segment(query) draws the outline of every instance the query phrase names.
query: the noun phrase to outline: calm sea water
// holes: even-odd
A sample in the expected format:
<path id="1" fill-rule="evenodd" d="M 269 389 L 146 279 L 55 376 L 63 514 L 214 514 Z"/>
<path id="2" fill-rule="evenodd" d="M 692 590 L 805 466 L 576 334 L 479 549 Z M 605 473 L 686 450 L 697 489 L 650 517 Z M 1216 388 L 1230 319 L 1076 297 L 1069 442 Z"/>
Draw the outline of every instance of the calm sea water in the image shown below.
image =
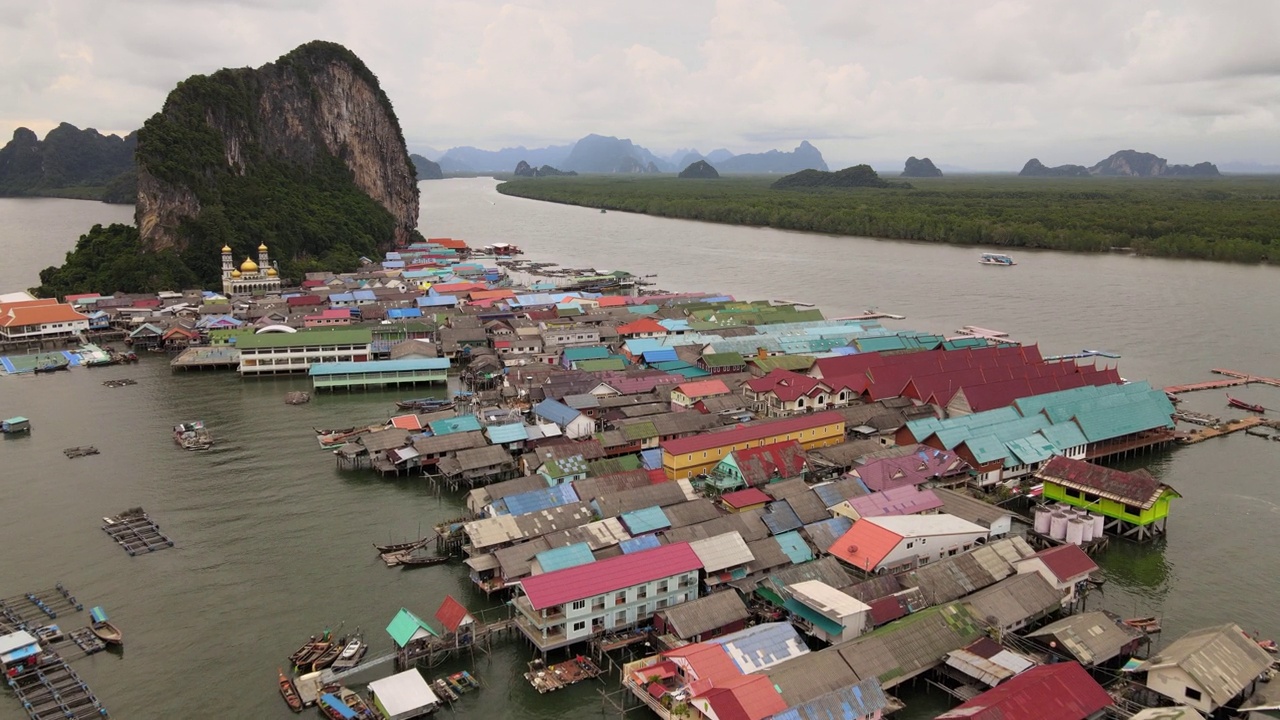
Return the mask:
<path id="1" fill-rule="evenodd" d="M 0 415 L 28 415 L 34 434 L 1 443 L 0 598 L 65 583 L 85 604 L 103 604 L 127 636 L 126 650 L 74 662 L 115 718 L 291 717 L 275 691 L 274 672 L 306 637 L 327 627 L 368 630 L 378 652 L 390 646 L 383 627 L 402 605 L 428 618 L 450 592 L 476 611 L 488 605 L 457 565 L 403 571 L 382 567 L 369 543 L 403 538 L 461 511 L 460 497 L 436 497 L 419 481 L 340 472 L 314 441 L 312 427 L 348 425 L 390 416 L 396 393 L 321 396 L 304 406 L 285 406 L 284 393 L 308 387 L 304 379 L 242 381 L 229 372 L 172 374 L 163 358 L 145 357 L 138 366 L 75 370 L 50 376 L 0 378 Z M 969 324 L 1003 330 L 1052 354 L 1092 348 L 1119 352 L 1122 375 L 1162 385 L 1208 379 L 1214 366 L 1280 377 L 1280 338 L 1272 329 L 1274 308 L 1280 307 L 1280 269 L 1205 263 L 1023 251 L 1013 269 L 978 266 L 976 249 L 712 225 L 596 211 L 500 196 L 489 179 L 424 182 L 421 227 L 427 236 L 453 236 L 480 245 L 501 241 L 521 244 L 530 259 L 656 275 L 659 287 L 675 290 L 719 290 L 744 298 L 778 298 L 816 303 L 833 317 L 873 307 L 909 317 L 890 326 L 944 332 Z M 1174 507 L 1168 542 L 1151 548 L 1116 544 L 1102 560 L 1108 583 L 1090 602 L 1123 614 L 1161 614 L 1169 639 L 1194 627 L 1231 620 L 1270 637 L 1280 636 L 1273 608 L 1280 569 L 1280 486 L 1275 473 L 1280 444 L 1240 435 L 1145 458 L 1151 469 L 1186 496 Z M 130 208 L 64 200 L 0 200 L 0 292 L 29 288 L 92 224 L 130 221 Z M 459 715 L 527 719 L 594 716 L 602 706 L 593 684 L 539 697 L 520 677 L 531 652 L 516 640 L 427 672 L 428 676 L 472 668 L 487 686 L 459 703 Z M 131 558 L 100 532 L 101 517 L 140 504 L 177 543 L 176 548 Z M 206 420 L 219 442 L 209 453 L 183 453 L 170 440 L 169 427 L 190 418 Z M 906 692 L 910 718 L 931 718 L 946 702 L 919 692 Z M 1220 392 L 1188 396 L 1189 408 L 1230 415 Z M 1250 386 L 1238 395 L 1280 409 L 1280 389 Z M 93 444 L 103 451 L 99 456 L 66 460 L 62 448 Z M 20 716 L 15 700 L 0 697 L 0 718 Z M 136 386 L 108 389 L 103 379 L 134 377 Z M 61 619 L 67 627 L 87 622 L 83 614 Z"/>

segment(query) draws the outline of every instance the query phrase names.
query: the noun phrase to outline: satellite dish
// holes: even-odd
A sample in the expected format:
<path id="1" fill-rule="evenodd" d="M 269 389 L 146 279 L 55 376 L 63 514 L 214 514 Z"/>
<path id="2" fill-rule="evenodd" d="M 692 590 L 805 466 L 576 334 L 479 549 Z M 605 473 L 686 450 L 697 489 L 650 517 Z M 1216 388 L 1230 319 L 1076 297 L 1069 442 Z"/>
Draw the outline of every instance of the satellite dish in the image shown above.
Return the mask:
<path id="1" fill-rule="evenodd" d="M 847 545 L 847 552 L 854 555 L 858 550 L 858 546 L 854 544 Z"/>

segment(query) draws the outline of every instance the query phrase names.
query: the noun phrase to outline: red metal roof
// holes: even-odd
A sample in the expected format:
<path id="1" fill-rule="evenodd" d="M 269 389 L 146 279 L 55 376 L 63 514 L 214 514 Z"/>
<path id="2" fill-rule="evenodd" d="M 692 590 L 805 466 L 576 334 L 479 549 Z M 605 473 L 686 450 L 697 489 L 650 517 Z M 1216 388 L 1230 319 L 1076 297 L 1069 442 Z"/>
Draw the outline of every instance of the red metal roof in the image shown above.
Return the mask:
<path id="1" fill-rule="evenodd" d="M 867 571 L 874 570 L 896 546 L 903 539 L 901 535 L 868 521 L 860 520 L 854 522 L 851 528 L 828 548 L 828 552 L 852 566 Z"/>
<path id="2" fill-rule="evenodd" d="M 806 465 L 807 458 L 802 447 L 798 441 L 790 440 L 754 448 L 732 451 L 740 473 L 748 486 L 762 485 L 776 478 L 788 479 L 798 476 Z"/>
<path id="3" fill-rule="evenodd" d="M 1112 704 L 1112 697 L 1075 661 L 1035 667 L 937 717 L 937 720 L 1082 720 Z"/>
<path id="4" fill-rule="evenodd" d="M 749 506 L 771 502 L 774 499 L 758 488 L 748 488 L 743 490 L 727 493 L 721 496 L 721 501 L 727 506 L 740 509 Z"/>
<path id="5" fill-rule="evenodd" d="M 1145 469 L 1140 469 L 1131 473 L 1063 456 L 1053 456 L 1036 474 L 1043 480 L 1093 492 L 1097 494 L 1112 497 L 1133 505 L 1145 508 L 1150 508 L 1159 497 L 1165 486 Z"/>
<path id="6" fill-rule="evenodd" d="M 747 387 L 754 392 L 759 393 L 773 392 L 782 402 L 791 402 L 802 396 L 806 396 L 816 388 L 821 387 L 829 391 L 828 387 L 821 381 L 805 375 L 780 368 L 776 368 L 763 376 L 747 381 Z"/>
<path id="7" fill-rule="evenodd" d="M 652 549 L 605 559 L 582 565 L 546 573 L 522 579 L 521 584 L 534 609 L 541 609 L 622 589 L 701 568 L 701 562 L 686 541 Z"/>
<path id="8" fill-rule="evenodd" d="M 435 618 L 439 621 L 448 632 L 456 632 L 459 626 L 471 616 L 465 607 L 450 595 L 448 594 L 435 614 Z"/>
<path id="9" fill-rule="evenodd" d="M 638 320 L 618 326 L 616 329 L 619 336 L 633 335 L 647 333 L 667 334 L 667 329 L 656 321 L 650 318 L 642 318 Z"/>
<path id="10" fill-rule="evenodd" d="M 698 452 L 737 444 L 843 422 L 843 416 L 833 410 L 788 418 L 754 423 L 740 426 L 735 429 L 670 440 L 661 445 L 666 452 L 676 455 Z"/>
<path id="11" fill-rule="evenodd" d="M 680 383 L 675 389 L 681 392 L 690 398 L 701 398 L 729 394 L 730 391 L 723 381 L 718 379 Z"/>
<path id="12" fill-rule="evenodd" d="M 907 609 L 902 599 L 896 596 L 888 596 L 869 602 L 872 621 L 874 626 L 878 626 L 907 615 Z"/>
<path id="13" fill-rule="evenodd" d="M 744 675 L 729 681 L 726 685 L 715 688 L 703 694 L 715 714 L 716 720 L 762 720 L 788 708 L 787 704 L 767 676 L 761 675 Z"/>
<path id="14" fill-rule="evenodd" d="M 286 298 L 286 304 L 290 307 L 320 305 L 324 303 L 325 299 L 319 295 L 311 294 L 302 294 Z"/>
<path id="15" fill-rule="evenodd" d="M 1036 557 L 1040 558 L 1048 569 L 1062 582 L 1078 579 L 1099 569 L 1098 565 L 1078 546 L 1071 544 L 1057 546 L 1051 547 L 1036 553 Z"/>
<path id="16" fill-rule="evenodd" d="M 694 643 L 664 653 L 665 657 L 682 659 L 688 664 L 693 680 L 703 687 L 711 687 L 721 685 L 741 676 L 742 672 L 719 643 Z"/>

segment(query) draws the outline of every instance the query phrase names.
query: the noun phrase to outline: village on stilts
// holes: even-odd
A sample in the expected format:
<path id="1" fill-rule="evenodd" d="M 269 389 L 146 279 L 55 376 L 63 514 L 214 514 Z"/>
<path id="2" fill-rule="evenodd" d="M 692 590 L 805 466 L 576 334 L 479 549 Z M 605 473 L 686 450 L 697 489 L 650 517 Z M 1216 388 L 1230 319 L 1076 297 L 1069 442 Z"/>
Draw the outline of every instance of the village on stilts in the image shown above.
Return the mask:
<path id="1" fill-rule="evenodd" d="M 905 707 L 895 691 L 906 683 L 926 683 L 955 700 L 944 720 L 1031 703 L 1053 718 L 1224 718 L 1247 709 L 1280 709 L 1280 690 L 1270 689 L 1276 644 L 1225 619 L 1160 646 L 1161 617 L 1107 611 L 1097 557 L 1119 543 L 1144 547 L 1167 536 L 1181 493 L 1138 465 L 1148 455 L 1235 432 L 1280 440 L 1280 426 L 1264 407 L 1230 396 L 1222 408 L 1244 418 L 1179 410 L 1181 394 L 1280 382 L 1225 368 L 1212 370 L 1225 379 L 1162 388 L 1121 378 L 1114 353 L 1094 349 L 1055 355 L 1000 330 L 968 326 L 949 335 L 895 328 L 908 318 L 876 311 L 830 320 L 814 305 L 655 289 L 652 280 L 625 273 L 530 262 L 510 243 L 475 250 L 459 239 L 438 238 L 400 248 L 350 274 L 310 273 L 298 287 L 284 287 L 265 246 L 238 268 L 223 248 L 223 291 L 168 292 L 146 297 L 89 295 L 0 303 L 0 316 L 21 319 L 0 328 L 4 372 L 23 375 L 122 363 L 137 351 L 166 353 L 174 373 L 221 370 L 252 379 L 303 373 L 311 386 L 283 397 L 304 415 L 339 393 L 391 393 L 383 415 L 351 417 L 335 429 L 299 420 L 298 442 L 319 444 L 315 459 L 350 474 L 412 479 L 466 509 L 404 541 L 373 545 L 390 572 L 463 574 L 493 606 L 472 609 L 450 594 L 435 609 L 405 606 L 370 630 L 323 629 L 294 648 L 279 648 L 278 691 L 293 711 L 313 706 L 330 718 L 411 718 L 464 703 L 487 686 L 475 662 L 499 643 L 524 643 L 529 660 L 524 679 L 540 694 L 592 682 L 607 713 L 650 712 L 665 720 L 881 718 Z M 83 607 L 62 587 L 0 600 L 0 665 L 18 702 L 32 719 L 108 716 L 69 663 L 122 641 L 122 633 L 95 607 L 86 630 L 57 629 Z M 145 511 L 134 508 L 104 519 L 102 529 L 132 557 L 175 546 Z M 173 417 L 175 443 L 190 451 L 210 448 L 220 428 Z M 34 406 L 6 422 L 17 443 L 43 428 Z M 67 448 L 67 458 L 94 455 L 95 446 Z M 450 660 L 472 669 L 432 675 Z M 70 661 L 52 647 L 78 648 Z M 127 344 L 127 354 L 97 343 Z"/>

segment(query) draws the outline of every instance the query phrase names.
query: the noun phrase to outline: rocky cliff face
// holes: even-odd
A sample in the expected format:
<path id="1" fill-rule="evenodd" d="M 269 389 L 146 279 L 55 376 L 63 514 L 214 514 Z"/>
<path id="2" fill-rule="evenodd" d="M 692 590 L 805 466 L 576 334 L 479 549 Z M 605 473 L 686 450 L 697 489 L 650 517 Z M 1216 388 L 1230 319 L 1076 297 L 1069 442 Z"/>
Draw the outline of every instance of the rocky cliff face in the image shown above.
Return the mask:
<path id="1" fill-rule="evenodd" d="M 67 123 L 63 123 L 48 133 L 42 142 L 28 128 L 17 128 L 10 142 L 0 149 L 0 195 L 62 195 L 65 189 L 79 189 L 78 197 L 93 197 L 97 191 L 123 176 L 132 174 L 136 134 L 124 136 L 102 135 L 92 128 L 82 130 Z"/>
<path id="2" fill-rule="evenodd" d="M 787 152 L 773 150 L 763 153 L 751 153 L 736 155 L 717 161 L 712 156 L 721 151 L 715 151 L 707 156 L 708 161 L 715 163 L 721 173 L 794 173 L 805 169 L 827 171 L 828 167 L 820 151 L 807 141 L 803 141 L 794 150 Z"/>
<path id="3" fill-rule="evenodd" d="M 245 209 L 228 207 L 232 198 L 252 194 L 246 190 L 270 174 L 300 185 L 299 192 L 280 193 L 291 202 L 324 184 L 322 195 L 349 189 L 368 197 L 390 215 L 390 232 L 376 219 L 367 223 L 372 241 L 382 249 L 413 239 L 420 209 L 415 175 L 398 121 L 375 76 L 353 53 L 333 43 L 311 42 L 258 69 L 222 70 L 210 76 L 194 76 L 184 81 L 168 96 L 163 110 L 148 121 L 139 135 L 137 221 L 144 247 L 153 250 L 173 248 L 183 252 L 192 242 L 216 233 L 219 240 L 248 247 L 257 242 L 250 225 L 235 223 Z M 299 255 L 317 255 L 327 247 L 307 247 L 307 237 L 299 236 L 286 251 Z M 307 209 L 291 210 L 290 218 L 306 217 Z M 275 213 L 271 207 L 262 207 L 263 214 Z M 230 228 L 220 225 L 230 217 Z"/>
<path id="4" fill-rule="evenodd" d="M 1215 177 L 1219 175 L 1218 169 L 1212 163 L 1204 162 L 1193 166 L 1185 165 L 1169 165 L 1166 159 L 1153 154 L 1131 150 L 1121 150 L 1088 169 L 1091 174 L 1103 176 L 1156 177 L 1168 176 L 1172 177 L 1187 176 Z"/>
<path id="5" fill-rule="evenodd" d="M 410 159 L 416 171 L 418 181 L 429 180 L 443 179 L 443 174 L 442 169 L 439 164 L 421 155 L 411 154 Z"/>
<path id="6" fill-rule="evenodd" d="M 720 177 L 719 173 L 714 167 L 704 160 L 699 160 L 690 164 L 677 176 L 680 178 L 711 179 L 716 179 Z"/>
<path id="7" fill-rule="evenodd" d="M 1069 164 L 1053 167 L 1046 166 L 1035 157 L 1027 162 L 1019 173 L 1020 177 L 1090 177 L 1089 169 L 1082 166 Z"/>
<path id="8" fill-rule="evenodd" d="M 919 159 L 913 156 L 907 159 L 901 177 L 908 177 L 922 178 L 931 177 L 942 177 L 942 171 L 935 166 L 929 158 Z"/>

